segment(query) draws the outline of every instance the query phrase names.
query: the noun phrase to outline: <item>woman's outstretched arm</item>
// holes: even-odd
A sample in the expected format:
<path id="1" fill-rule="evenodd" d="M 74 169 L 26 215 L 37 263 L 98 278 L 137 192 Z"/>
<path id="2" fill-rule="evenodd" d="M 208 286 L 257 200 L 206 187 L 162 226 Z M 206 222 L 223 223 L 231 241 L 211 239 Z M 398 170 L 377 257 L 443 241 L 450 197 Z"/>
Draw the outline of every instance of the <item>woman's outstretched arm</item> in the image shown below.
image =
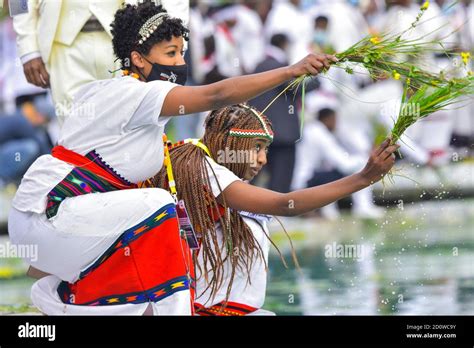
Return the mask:
<path id="1" fill-rule="evenodd" d="M 331 62 L 338 61 L 334 56 L 310 54 L 298 63 L 290 66 L 261 73 L 230 78 L 212 84 L 201 86 L 179 86 L 172 89 L 166 97 L 161 112 L 161 116 L 174 116 L 194 113 L 217 109 L 229 105 L 240 103 L 251 99 L 269 90 L 274 88 L 291 79 L 307 74 L 316 75 L 324 69 L 329 69 Z"/>
<path id="2" fill-rule="evenodd" d="M 239 181 L 234 182 L 227 187 L 219 198 L 222 202 L 225 199 L 226 204 L 233 209 L 241 211 L 245 211 L 262 214 L 268 214 L 282 216 L 293 216 L 303 214 L 312 210 L 319 208 L 369 186 L 379 180 L 392 168 L 395 159 L 393 153 L 398 149 L 398 145 L 390 145 L 390 141 L 387 140 L 373 151 L 366 166 L 361 172 L 327 184 L 296 191 L 285 194 L 261 188 Z"/>

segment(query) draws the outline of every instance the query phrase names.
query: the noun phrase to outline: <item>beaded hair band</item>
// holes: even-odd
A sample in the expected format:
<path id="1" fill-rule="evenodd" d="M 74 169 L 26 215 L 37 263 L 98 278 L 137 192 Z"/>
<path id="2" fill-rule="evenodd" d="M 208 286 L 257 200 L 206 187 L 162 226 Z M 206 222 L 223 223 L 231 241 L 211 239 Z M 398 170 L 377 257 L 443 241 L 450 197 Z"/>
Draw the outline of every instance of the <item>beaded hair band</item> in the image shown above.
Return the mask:
<path id="1" fill-rule="evenodd" d="M 158 27 L 163 21 L 166 16 L 167 18 L 167 14 L 163 12 L 162 12 L 153 16 L 146 21 L 140 29 L 139 32 L 140 39 L 138 42 L 139 45 L 143 44 Z"/>
<path id="2" fill-rule="evenodd" d="M 232 136 L 244 138 L 253 138 L 258 137 L 265 138 L 273 142 L 273 133 L 268 128 L 261 116 L 256 110 L 252 108 L 247 105 L 243 104 L 242 106 L 247 109 L 251 111 L 257 118 L 263 129 L 264 130 L 253 130 L 233 128 L 229 130 L 229 135 Z"/>

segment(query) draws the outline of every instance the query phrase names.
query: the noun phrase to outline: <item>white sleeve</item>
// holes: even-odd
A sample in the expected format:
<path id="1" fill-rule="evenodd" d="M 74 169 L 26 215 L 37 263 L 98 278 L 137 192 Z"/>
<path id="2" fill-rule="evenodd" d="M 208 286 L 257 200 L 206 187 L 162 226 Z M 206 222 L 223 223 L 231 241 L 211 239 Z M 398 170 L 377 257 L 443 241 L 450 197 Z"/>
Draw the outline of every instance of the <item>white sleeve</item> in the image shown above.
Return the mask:
<path id="1" fill-rule="evenodd" d="M 28 0 L 28 13 L 18 15 L 13 17 L 13 24 L 14 30 L 17 35 L 18 56 L 22 57 L 30 53 L 40 51 L 39 48 L 37 33 L 37 25 L 39 13 L 39 5 L 38 0 Z"/>
<path id="2" fill-rule="evenodd" d="M 236 181 L 242 181 L 234 173 L 224 166 L 220 165 L 210 158 L 206 157 L 206 165 L 207 169 L 212 192 L 215 197 L 217 197 L 231 184 Z"/>
<path id="3" fill-rule="evenodd" d="M 160 117 L 162 107 L 165 99 L 170 90 L 179 85 L 166 81 L 151 81 L 146 83 L 149 89 L 145 96 L 133 115 L 127 127 L 131 129 L 147 125 L 151 125 L 164 126 L 169 119 L 169 117 Z"/>
<path id="4" fill-rule="evenodd" d="M 39 51 L 35 51 L 24 55 L 20 57 L 21 62 L 23 65 L 32 60 L 37 58 L 41 57 L 41 55 Z"/>

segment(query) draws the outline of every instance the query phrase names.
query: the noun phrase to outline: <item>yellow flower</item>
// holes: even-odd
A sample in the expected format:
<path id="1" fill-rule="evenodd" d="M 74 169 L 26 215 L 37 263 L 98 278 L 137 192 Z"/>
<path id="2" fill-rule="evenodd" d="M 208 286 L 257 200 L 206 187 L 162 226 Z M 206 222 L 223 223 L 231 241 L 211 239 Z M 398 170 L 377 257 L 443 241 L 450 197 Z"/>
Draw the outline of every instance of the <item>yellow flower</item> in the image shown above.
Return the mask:
<path id="1" fill-rule="evenodd" d="M 461 52 L 462 62 L 463 60 L 464 65 L 467 65 L 470 58 L 470 53 L 468 52 Z"/>
<path id="2" fill-rule="evenodd" d="M 372 37 L 370 40 L 374 45 L 380 43 L 381 41 L 382 40 L 378 37 Z"/>
<path id="3" fill-rule="evenodd" d="M 401 75 L 395 70 L 393 70 L 392 75 L 395 80 L 400 80 Z"/>
<path id="4" fill-rule="evenodd" d="M 468 72 L 468 76 L 473 76 L 473 74 L 474 74 L 472 70 L 469 70 Z"/>
<path id="5" fill-rule="evenodd" d="M 424 11 L 428 9 L 430 4 L 431 3 L 427 0 L 428 1 L 425 1 L 421 7 L 421 11 Z"/>

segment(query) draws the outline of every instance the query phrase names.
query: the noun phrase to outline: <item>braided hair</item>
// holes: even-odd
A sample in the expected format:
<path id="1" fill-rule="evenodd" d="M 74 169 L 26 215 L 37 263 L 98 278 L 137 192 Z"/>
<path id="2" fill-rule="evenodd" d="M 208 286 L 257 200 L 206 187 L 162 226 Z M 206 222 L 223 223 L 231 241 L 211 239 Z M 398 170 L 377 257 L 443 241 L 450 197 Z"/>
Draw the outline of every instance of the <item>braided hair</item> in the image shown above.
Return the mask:
<path id="1" fill-rule="evenodd" d="M 136 51 L 147 56 L 154 45 L 163 41 L 168 41 L 175 37 L 183 37 L 187 42 L 189 39 L 189 31 L 183 24 L 181 19 L 169 17 L 165 17 L 159 26 L 143 44 L 139 44 L 139 32 L 141 27 L 153 16 L 159 13 L 168 12 L 160 5 L 156 5 L 154 1 L 147 0 L 136 5 L 127 4 L 126 6 L 118 10 L 115 14 L 114 20 L 111 25 L 112 43 L 115 55 L 121 61 L 122 69 L 130 69 L 131 61 L 131 52 Z"/>
<path id="2" fill-rule="evenodd" d="M 215 297 L 217 290 L 221 287 L 224 280 L 224 262 L 229 261 L 231 266 L 230 282 L 228 286 L 223 308 L 230 294 L 236 271 L 247 275 L 247 281 L 250 281 L 250 270 L 255 261 L 259 259 L 265 262 L 262 249 L 252 232 L 238 212 L 227 207 L 225 199 L 222 195 L 225 214 L 217 215 L 219 203 L 212 193 L 208 172 L 209 165 L 207 157 L 204 151 L 191 143 L 185 143 L 170 150 L 170 155 L 179 199 L 184 199 L 190 219 L 201 240 L 201 251 L 203 255 L 203 265 L 195 263 L 211 290 L 211 299 Z M 243 104 L 238 104 L 212 111 L 205 120 L 205 134 L 201 140 L 208 148 L 213 159 L 218 158 L 219 151 L 225 149 L 237 151 L 255 151 L 254 138 L 229 136 L 230 129 L 257 130 L 262 130 L 262 124 L 249 107 Z M 250 163 L 219 163 L 234 173 L 238 177 L 243 178 Z M 167 187 L 167 178 L 166 171 L 164 167 L 151 181 L 154 187 Z M 266 128 L 271 130 L 271 123 L 266 116 L 261 115 Z M 218 235 L 216 228 L 216 220 L 220 222 L 222 235 Z M 219 243 L 220 238 L 224 243 L 224 249 Z"/>

